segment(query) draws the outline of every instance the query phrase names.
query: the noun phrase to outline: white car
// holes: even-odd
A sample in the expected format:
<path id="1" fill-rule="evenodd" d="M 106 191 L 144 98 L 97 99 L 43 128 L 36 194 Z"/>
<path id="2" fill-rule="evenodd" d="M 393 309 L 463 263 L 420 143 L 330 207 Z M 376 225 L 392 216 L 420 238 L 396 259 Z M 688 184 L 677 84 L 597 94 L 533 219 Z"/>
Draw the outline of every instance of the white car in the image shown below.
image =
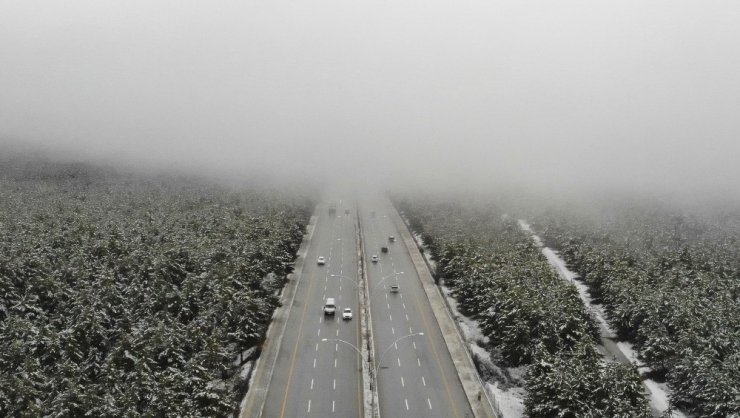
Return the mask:
<path id="1" fill-rule="evenodd" d="M 319 256 L 317 260 L 317 264 L 320 265 L 324 265 L 325 263 L 325 258 L 323 256 Z"/>
<path id="2" fill-rule="evenodd" d="M 350 308 L 345 308 L 342 315 L 343 319 L 347 320 L 352 319 L 352 312 Z"/>
<path id="3" fill-rule="evenodd" d="M 372 255 L 371 260 L 373 263 L 377 263 L 378 261 L 378 256 L 376 255 Z"/>

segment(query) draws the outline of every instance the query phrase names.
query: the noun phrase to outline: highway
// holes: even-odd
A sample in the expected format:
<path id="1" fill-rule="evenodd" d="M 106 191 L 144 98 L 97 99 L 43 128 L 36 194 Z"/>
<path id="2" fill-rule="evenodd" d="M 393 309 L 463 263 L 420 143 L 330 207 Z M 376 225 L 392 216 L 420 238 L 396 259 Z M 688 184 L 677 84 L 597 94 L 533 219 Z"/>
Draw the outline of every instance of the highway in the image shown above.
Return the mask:
<path id="1" fill-rule="evenodd" d="M 402 242 L 389 242 L 389 236 L 400 237 L 399 233 L 390 217 L 391 211 L 396 211 L 385 197 L 360 202 L 360 213 L 367 264 L 367 272 L 375 350 L 378 367 L 378 392 L 381 417 L 428 417 L 455 418 L 474 417 L 436 320 L 407 250 Z M 399 285 L 399 293 L 390 293 L 391 285 Z M 380 258 L 376 264 L 371 261 L 372 254 Z M 388 247 L 388 253 L 381 253 L 382 246 Z"/>
<path id="2" fill-rule="evenodd" d="M 350 345 L 361 346 L 357 276 L 358 270 L 355 206 L 350 202 L 338 198 L 328 200 L 319 211 L 319 215 L 306 257 L 306 263 L 298 285 L 268 391 L 262 417 L 363 417 L 361 355 Z M 335 317 L 323 315 L 324 300 L 330 297 L 335 298 L 338 308 Z M 346 307 L 351 308 L 355 317 L 351 320 L 342 320 L 341 311 Z M 328 210 L 328 201 L 337 202 L 336 215 L 330 216 Z M 326 265 L 318 265 L 316 261 L 320 255 L 326 258 Z M 321 339 L 345 340 L 348 344 Z"/>
<path id="3" fill-rule="evenodd" d="M 379 410 L 382 418 L 415 417 L 464 418 L 473 414 L 435 317 L 406 247 L 399 239 L 392 243 L 388 241 L 389 236 L 401 237 L 389 215 L 395 210 L 386 197 L 363 198 L 356 208 L 354 198 L 333 196 L 324 200 L 318 207 L 316 224 L 305 257 L 306 261 L 298 282 L 267 390 L 261 417 L 364 417 L 363 405 L 362 356 L 358 349 L 363 343 L 360 338 L 359 300 L 357 222 L 359 218 L 363 235 L 363 245 L 376 366 Z M 327 297 L 336 298 L 338 308 L 335 317 L 324 315 L 323 306 Z M 352 320 L 341 320 L 341 310 L 350 307 L 355 315 Z M 317 265 L 318 256 L 326 257 L 326 265 Z M 399 293 L 389 292 L 392 285 L 399 285 Z M 328 209 L 331 205 L 336 207 L 336 214 L 330 215 Z M 371 262 L 371 255 L 379 256 L 378 263 Z M 380 252 L 383 245 L 390 250 L 386 253 Z"/>

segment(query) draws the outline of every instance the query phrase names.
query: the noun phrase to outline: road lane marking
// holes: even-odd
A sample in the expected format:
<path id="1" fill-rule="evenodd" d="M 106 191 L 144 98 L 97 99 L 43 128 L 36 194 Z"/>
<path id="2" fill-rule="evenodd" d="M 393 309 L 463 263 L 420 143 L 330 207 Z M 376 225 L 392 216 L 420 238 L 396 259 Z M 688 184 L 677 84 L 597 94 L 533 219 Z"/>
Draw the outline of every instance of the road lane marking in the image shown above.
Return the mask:
<path id="1" fill-rule="evenodd" d="M 414 340 L 412 343 L 415 350 L 417 349 L 415 342 Z"/>
<path id="2" fill-rule="evenodd" d="M 409 409 L 409 407 L 407 399 L 404 399 L 407 412 Z"/>
<path id="3" fill-rule="evenodd" d="M 405 303 L 402 303 L 403 309 L 406 310 L 406 308 Z"/>
<path id="4" fill-rule="evenodd" d="M 332 412 L 335 412 L 335 402 L 336 401 L 332 400 Z"/>
<path id="5" fill-rule="evenodd" d="M 458 412 L 458 406 L 452 396 L 451 391 L 447 377 L 441 364 L 441 360 L 436 348 L 436 344 L 430 341 L 430 344 L 437 363 L 437 369 L 441 375 L 450 406 L 455 417 L 460 418 L 460 414 Z M 429 322 L 426 312 L 421 307 L 420 299 L 418 294 L 414 293 L 417 310 L 421 315 L 424 324 L 423 329 L 432 329 L 428 326 Z M 419 367 L 421 366 L 418 357 L 417 362 L 419 363 Z M 430 310 L 432 305 L 428 305 Z M 427 298 L 427 303 L 430 303 Z"/>
<path id="6" fill-rule="evenodd" d="M 336 333 L 337 338 L 339 334 L 339 330 L 337 328 Z"/>
<path id="7" fill-rule="evenodd" d="M 413 334 L 413 332 L 412 327 L 409 327 L 409 334 Z"/>
<path id="8" fill-rule="evenodd" d="M 401 376 L 401 383 L 402 387 L 405 387 L 405 384 L 403 376 Z"/>
<path id="9" fill-rule="evenodd" d="M 314 383 L 314 379 L 312 378 L 311 380 L 310 389 L 313 390 Z"/>
<path id="10" fill-rule="evenodd" d="M 389 320 L 392 321 L 392 316 L 393 315 L 389 314 Z"/>
<path id="11" fill-rule="evenodd" d="M 316 368 L 316 358 L 314 358 L 313 363 L 313 368 Z"/>
<path id="12" fill-rule="evenodd" d="M 336 379 L 333 379 L 333 390 L 336 390 Z"/>
<path id="13" fill-rule="evenodd" d="M 426 384 L 424 376 L 422 376 L 422 380 L 423 386 L 426 386 Z"/>
<path id="14" fill-rule="evenodd" d="M 335 352 L 338 351 L 338 343 L 335 343 Z"/>
<path id="15" fill-rule="evenodd" d="M 389 310 L 390 308 L 390 306 L 388 302 L 387 307 Z"/>
<path id="16" fill-rule="evenodd" d="M 337 360 L 335 357 L 334 362 L 334 366 L 336 369 L 337 365 Z"/>
<path id="17" fill-rule="evenodd" d="M 311 407 L 311 401 L 310 398 L 308 402 L 307 413 L 310 413 Z"/>
<path id="18" fill-rule="evenodd" d="M 401 367 L 400 357 L 397 358 L 398 367 Z"/>
<path id="19" fill-rule="evenodd" d="M 319 327 L 317 334 L 317 336 L 320 336 L 320 332 L 321 330 Z"/>
<path id="20" fill-rule="evenodd" d="M 431 399 L 427 398 L 428 404 L 430 410 L 432 409 L 432 405 L 430 400 Z"/>
<path id="21" fill-rule="evenodd" d="M 317 342 L 315 349 L 315 351 L 318 351 L 319 345 Z"/>
<path id="22" fill-rule="evenodd" d="M 395 332 L 394 327 L 391 327 L 392 332 L 395 336 Z"/>
<path id="23" fill-rule="evenodd" d="M 408 314 L 405 314 L 406 320 L 409 321 L 409 319 Z"/>
<path id="24" fill-rule="evenodd" d="M 302 331 L 306 313 L 309 303 L 305 303 L 304 308 L 301 314 L 301 319 L 299 327 L 298 334 L 292 355 L 290 366 L 290 370 L 282 404 L 280 418 L 284 417 L 285 413 L 285 409 L 287 405 L 287 401 L 290 390 L 297 352 L 300 340 L 302 335 Z M 309 299 L 312 293 L 314 281 L 309 279 L 309 285 L 307 301 Z"/>
<path id="25" fill-rule="evenodd" d="M 419 367 L 421 367 L 420 360 L 417 356 L 417 363 Z"/>

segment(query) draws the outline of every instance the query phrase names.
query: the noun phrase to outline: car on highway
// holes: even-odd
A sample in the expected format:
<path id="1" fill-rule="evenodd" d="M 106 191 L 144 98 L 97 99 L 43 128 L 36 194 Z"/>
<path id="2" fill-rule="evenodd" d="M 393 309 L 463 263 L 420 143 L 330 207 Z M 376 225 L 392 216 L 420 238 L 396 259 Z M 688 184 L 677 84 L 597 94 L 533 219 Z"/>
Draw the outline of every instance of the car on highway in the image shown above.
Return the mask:
<path id="1" fill-rule="evenodd" d="M 397 293 L 401 290 L 400 289 L 398 285 L 391 285 L 390 288 L 390 292 L 393 293 Z"/>
<path id="2" fill-rule="evenodd" d="M 336 311 L 336 306 L 335 299 L 330 297 L 328 299 L 327 297 L 323 310 L 325 315 L 334 315 Z"/>
<path id="3" fill-rule="evenodd" d="M 323 256 L 319 256 L 317 260 L 317 264 L 320 265 L 325 265 L 325 258 Z"/>
<path id="4" fill-rule="evenodd" d="M 396 239 L 395 236 L 389 236 L 388 238 L 389 242 L 395 242 Z"/>
<path id="5" fill-rule="evenodd" d="M 376 255 L 372 255 L 371 260 L 373 263 L 377 263 L 378 261 L 378 256 Z"/>
<path id="6" fill-rule="evenodd" d="M 352 312 L 350 308 L 345 308 L 343 312 L 342 316 L 344 320 L 348 320 L 352 319 Z"/>
<path id="7" fill-rule="evenodd" d="M 382 247 L 381 248 L 381 252 L 384 253 L 388 253 L 388 247 L 384 246 Z"/>

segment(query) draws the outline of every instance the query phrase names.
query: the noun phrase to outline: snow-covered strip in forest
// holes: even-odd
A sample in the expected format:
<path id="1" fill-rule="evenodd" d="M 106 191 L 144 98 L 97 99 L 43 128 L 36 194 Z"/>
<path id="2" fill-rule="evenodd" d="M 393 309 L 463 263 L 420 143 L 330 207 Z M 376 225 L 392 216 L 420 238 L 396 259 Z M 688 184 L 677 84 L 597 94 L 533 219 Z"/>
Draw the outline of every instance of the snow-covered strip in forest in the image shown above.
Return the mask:
<path id="1" fill-rule="evenodd" d="M 577 274 L 568 269 L 564 260 L 551 248 L 544 246 L 543 242 L 526 221 L 521 219 L 517 221 L 520 227 L 525 233 L 529 234 L 553 267 L 562 278 L 571 282 L 575 285 L 584 304 L 594 315 L 598 323 L 603 338 L 616 339 L 616 334 L 609 326 L 602 306 L 593 303 L 588 291 L 588 287 L 579 280 Z M 669 394 L 670 390 L 666 385 L 658 383 L 651 379 L 643 379 L 643 383 L 649 392 L 648 400 L 652 408 L 663 414 L 669 407 Z M 642 372 L 650 370 L 640 362 L 631 344 L 626 342 L 620 342 L 616 344 L 619 351 Z M 669 417 L 676 418 L 688 418 L 685 414 L 674 409 Z"/>
<path id="2" fill-rule="evenodd" d="M 660 411 L 664 411 L 668 409 L 670 405 L 669 400 L 669 394 L 670 390 L 665 384 L 659 383 L 651 379 L 643 379 L 643 382 L 650 392 L 649 402 L 653 408 Z M 641 372 L 650 371 L 649 367 L 645 366 L 639 359 L 631 343 L 627 342 L 620 342 L 616 344 L 629 361 L 637 366 Z M 671 416 L 674 418 L 686 418 L 686 415 L 680 411 L 674 410 Z"/>
<path id="3" fill-rule="evenodd" d="M 541 248 L 542 253 L 544 254 L 548 261 L 556 270 L 560 277 L 571 282 L 575 285 L 580 297 L 593 316 L 596 320 L 600 330 L 601 336 L 609 338 L 616 338 L 616 334 L 611 328 L 605 318 L 605 314 L 601 305 L 594 304 L 592 299 L 588 291 L 588 287 L 579 280 L 577 274 L 568 269 L 563 259 L 558 256 L 551 248 L 545 246 L 539 236 L 534 232 L 529 224 L 523 220 L 518 220 L 520 228 L 531 236 L 536 245 Z"/>

